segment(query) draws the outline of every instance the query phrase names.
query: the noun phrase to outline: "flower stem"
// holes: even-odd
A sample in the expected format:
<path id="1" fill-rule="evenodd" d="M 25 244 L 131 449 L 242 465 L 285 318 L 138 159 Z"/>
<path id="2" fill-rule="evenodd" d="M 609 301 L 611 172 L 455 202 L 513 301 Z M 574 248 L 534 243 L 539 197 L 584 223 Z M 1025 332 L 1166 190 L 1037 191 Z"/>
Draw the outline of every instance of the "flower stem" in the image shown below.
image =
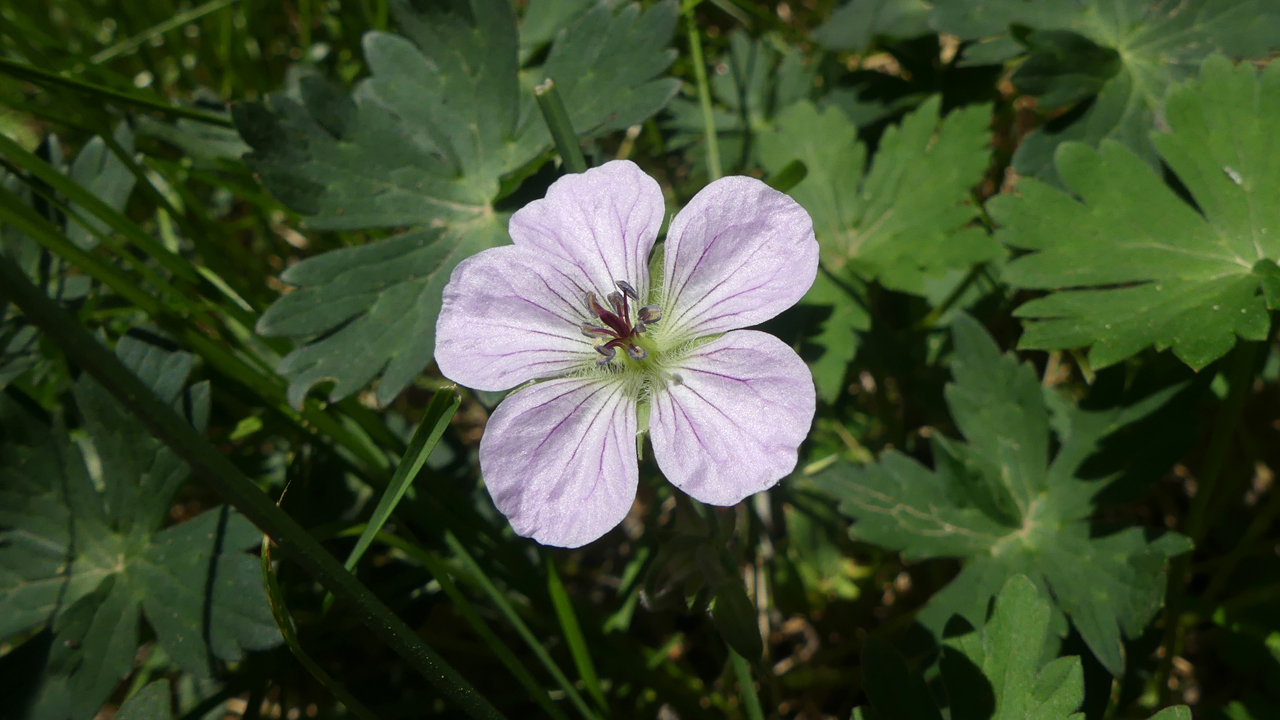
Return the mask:
<path id="1" fill-rule="evenodd" d="M 687 25 L 691 57 L 698 89 L 699 100 L 704 122 L 704 129 L 707 152 L 707 163 L 709 180 L 713 181 L 722 177 L 722 171 L 715 122 L 700 35 L 696 22 L 695 13 L 696 3 L 687 3 L 684 9 Z"/>
<path id="2" fill-rule="evenodd" d="M 60 307 L 42 293 L 9 258 L 0 253 L 0 292 L 22 310 L 28 319 L 143 423 L 152 435 L 163 442 L 197 474 L 275 542 L 288 555 L 348 607 L 361 622 L 434 685 L 444 695 L 475 719 L 503 720 L 499 712 L 363 584 L 358 581 L 299 524 L 275 505 L 242 471 L 199 434 L 105 347 Z"/>
<path id="3" fill-rule="evenodd" d="M 587 169 L 587 165 L 567 111 L 553 80 L 549 78 L 535 88 L 534 93 L 545 122 L 565 166 L 571 173 L 584 173 Z"/>

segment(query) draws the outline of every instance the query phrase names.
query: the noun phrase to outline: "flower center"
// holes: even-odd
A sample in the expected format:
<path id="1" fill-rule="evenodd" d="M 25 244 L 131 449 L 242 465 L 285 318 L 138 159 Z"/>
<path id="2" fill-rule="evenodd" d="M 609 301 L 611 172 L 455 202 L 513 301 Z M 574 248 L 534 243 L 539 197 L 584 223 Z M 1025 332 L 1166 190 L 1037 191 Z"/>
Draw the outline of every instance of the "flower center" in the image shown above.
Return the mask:
<path id="1" fill-rule="evenodd" d="M 637 310 L 635 323 L 631 319 L 631 301 L 639 302 L 639 297 L 635 289 L 626 281 L 616 281 L 618 290 L 607 295 L 608 309 L 600 303 L 594 292 L 588 292 L 586 300 L 589 312 L 599 319 L 599 324 L 589 321 L 581 324 L 581 330 L 584 336 L 603 342 L 597 342 L 595 349 L 602 356 L 595 362 L 602 366 L 609 364 L 616 356 L 619 349 L 625 350 L 627 357 L 637 362 L 645 359 L 649 353 L 641 343 L 641 336 L 649 325 L 656 323 L 661 319 L 661 311 L 657 305 L 644 306 Z"/>

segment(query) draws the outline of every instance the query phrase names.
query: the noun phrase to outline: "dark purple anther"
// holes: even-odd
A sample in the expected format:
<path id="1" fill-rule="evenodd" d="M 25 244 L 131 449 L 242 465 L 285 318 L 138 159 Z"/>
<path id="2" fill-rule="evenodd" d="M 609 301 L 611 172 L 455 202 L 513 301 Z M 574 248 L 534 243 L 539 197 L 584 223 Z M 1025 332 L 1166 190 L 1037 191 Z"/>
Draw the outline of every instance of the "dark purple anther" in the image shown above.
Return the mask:
<path id="1" fill-rule="evenodd" d="M 594 292 L 587 292 L 587 305 L 591 313 L 600 320 L 600 326 L 590 322 L 583 322 L 580 327 L 583 336 L 608 340 L 595 348 L 602 357 L 596 360 L 598 365 L 605 365 L 612 361 L 618 348 L 624 348 L 631 359 L 638 361 L 647 357 L 647 351 L 635 344 L 635 339 L 646 330 L 646 323 L 656 322 L 662 315 L 657 305 L 650 305 L 640 309 L 637 314 L 637 321 L 633 324 L 630 318 L 630 300 L 640 301 L 639 295 L 632 285 L 624 281 L 615 283 L 621 292 L 611 292 L 606 299 L 612 309 L 602 306 Z"/>

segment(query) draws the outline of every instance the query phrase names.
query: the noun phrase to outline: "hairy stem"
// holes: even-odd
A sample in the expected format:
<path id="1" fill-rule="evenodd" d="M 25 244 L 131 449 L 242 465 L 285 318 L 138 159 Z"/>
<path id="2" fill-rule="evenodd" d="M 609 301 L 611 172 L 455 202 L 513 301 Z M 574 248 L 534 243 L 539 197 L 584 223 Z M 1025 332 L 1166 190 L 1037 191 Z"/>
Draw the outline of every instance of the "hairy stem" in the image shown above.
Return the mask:
<path id="1" fill-rule="evenodd" d="M 554 81 L 549 78 L 535 88 L 534 93 L 545 122 L 566 168 L 573 173 L 584 173 L 588 168 L 577 135 L 574 130 L 566 108 L 559 94 Z"/>

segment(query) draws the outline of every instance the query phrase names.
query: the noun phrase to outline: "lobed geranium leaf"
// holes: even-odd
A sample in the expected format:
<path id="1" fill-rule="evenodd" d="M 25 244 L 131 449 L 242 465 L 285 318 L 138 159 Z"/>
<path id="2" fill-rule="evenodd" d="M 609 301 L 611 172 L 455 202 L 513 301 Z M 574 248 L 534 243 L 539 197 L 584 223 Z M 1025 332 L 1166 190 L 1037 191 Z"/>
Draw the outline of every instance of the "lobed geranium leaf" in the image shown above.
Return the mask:
<path id="1" fill-rule="evenodd" d="M 209 511 L 190 521 L 161 530 L 175 494 L 188 477 L 188 468 L 86 374 L 73 391 L 83 422 L 84 443 L 72 440 L 60 423 L 49 425 L 26 414 L 7 398 L 0 398 L 0 638 L 51 625 L 56 637 L 46 670 L 45 702 L 55 703 L 73 718 L 91 718 L 132 670 L 140 634 L 139 619 L 145 616 L 171 658 L 185 670 L 207 677 L 211 658 L 237 662 L 245 649 L 266 649 L 281 642 L 253 558 L 241 552 L 255 547 L 261 533 L 228 507 Z M 182 410 L 197 428 L 203 428 L 209 408 L 209 384 L 186 385 L 195 357 L 126 336 L 117 343 L 117 356 L 162 397 Z"/>
<path id="2" fill-rule="evenodd" d="M 1084 717 L 1074 714 L 1084 700 L 1084 676 L 1079 656 L 1064 657 L 1045 663 L 1043 659 L 1050 639 L 1051 606 L 1037 585 L 1023 575 L 1015 575 L 1006 581 L 996 598 L 993 612 L 982 631 L 947 639 L 941 663 L 943 681 L 952 699 L 952 716 L 957 718 L 988 717 L 994 720 L 1062 720 Z M 972 679 L 965 671 L 966 664 L 980 670 L 990 688 L 989 698 L 973 692 Z"/>
<path id="3" fill-rule="evenodd" d="M 161 679 L 149 683 L 124 702 L 114 716 L 116 720 L 169 720 L 172 716 L 170 701 L 171 693 L 169 680 Z"/>
<path id="4" fill-rule="evenodd" d="M 1280 267 L 1280 148 L 1271 125 L 1280 110 L 1280 67 L 1271 67 L 1259 76 L 1248 63 L 1236 67 L 1219 55 L 1206 62 L 1199 80 L 1171 92 L 1164 112 L 1169 131 L 1152 133 L 1153 143 L 1196 205 L 1188 203 L 1130 149 L 1108 140 L 1096 151 L 1076 142 L 1059 147 L 1056 166 L 1070 194 L 1029 178 L 1020 182 L 1016 192 L 992 199 L 988 209 L 1001 228 L 997 237 L 1009 246 L 1035 251 L 1010 263 L 1004 278 L 1014 286 L 1055 291 L 1020 307 L 1016 314 L 1028 319 L 1020 348 L 1090 348 L 1089 361 L 1095 369 L 1114 364 L 1150 346 L 1166 349 L 1197 370 L 1230 351 L 1237 339 L 1264 340 L 1270 328 L 1269 309 L 1280 308 Z"/>
<path id="5" fill-rule="evenodd" d="M 668 0 L 643 11 L 636 5 L 597 4 L 557 33 L 544 65 L 519 76 L 516 23 L 511 4 L 502 0 L 470 0 L 467 15 L 435 11 L 406 1 L 394 5 L 401 35 L 373 32 L 364 37 L 365 55 L 371 74 L 350 97 L 315 76 L 302 79 L 301 101 L 282 95 L 271 96 L 266 104 L 238 106 L 233 112 L 238 130 L 254 151 L 245 158 L 270 190 L 317 229 L 407 228 L 391 239 L 334 251 L 295 265 L 282 278 L 298 289 L 280 298 L 258 321 L 260 334 L 293 338 L 303 344 L 284 359 L 279 371 L 290 378 L 289 399 L 297 406 L 316 383 L 333 380 L 332 399 L 348 396 L 381 375 L 376 398 L 388 404 L 431 360 L 441 292 L 457 262 L 483 249 L 507 242 L 505 216 L 494 209 L 503 177 L 520 177 L 545 159 L 552 140 L 532 102 L 531 87 L 543 78 L 554 78 L 574 126 L 584 138 L 636 124 L 655 113 L 676 93 L 678 82 L 660 77 L 675 56 L 669 48 L 678 8 Z"/>
<path id="6" fill-rule="evenodd" d="M 801 49 L 788 45 L 781 47 L 765 38 L 755 39 L 739 28 L 729 35 L 729 51 L 719 58 L 719 65 L 729 71 L 711 75 L 709 82 L 711 93 L 717 104 L 713 111 L 721 155 L 727 167 L 742 172 L 759 164 L 756 136 L 769 132 L 776 115 L 796 102 L 808 99 L 814 86 L 817 66 L 807 60 Z M 705 173 L 705 122 L 697 100 L 677 97 L 668 105 L 666 126 L 675 132 L 666 147 L 684 150 L 694 172 Z"/>
<path id="7" fill-rule="evenodd" d="M 880 37 L 895 39 L 912 38 L 932 32 L 928 25 L 929 7 L 923 0 L 851 0 L 832 13 L 825 23 L 814 31 L 814 38 L 823 45 L 834 50 L 863 52 Z"/>
<path id="8" fill-rule="evenodd" d="M 933 435 L 934 470 L 896 451 L 889 451 L 875 464 L 863 467 L 838 464 L 815 479 L 820 487 L 840 502 L 839 510 L 857 521 L 849 528 L 852 537 L 900 551 L 907 558 L 957 557 L 966 560 L 961 574 L 932 598 L 918 619 L 938 633 L 954 613 L 978 627 L 985 617 L 988 602 L 1014 574 L 1025 574 L 1054 598 L 1057 611 L 1068 616 L 1096 656 L 1116 676 L 1123 670 L 1122 636 L 1137 636 L 1163 602 L 1165 560 L 1190 549 L 1187 539 L 1171 533 L 1149 542 L 1139 527 L 1095 538 L 1090 523 L 1095 496 L 1115 478 L 1085 481 L 1075 475 L 1103 438 L 1159 408 L 1177 388 L 1161 392 L 1129 408 L 1087 413 L 1044 394 L 1031 366 L 1004 355 L 976 322 L 963 315 L 952 325 L 956 349 L 952 365 L 954 381 L 945 392 L 955 422 L 968 443 Z M 1051 433 L 1057 436 L 1057 453 L 1051 453 Z M 1051 418 L 1049 399 L 1058 407 Z"/>
<path id="9" fill-rule="evenodd" d="M 1161 110 L 1168 87 L 1193 75 L 1203 60 L 1216 51 L 1240 58 L 1266 57 L 1280 42 L 1280 6 L 1271 0 L 1139 0 L 1062 2 L 1058 0 L 999 0 L 974 4 L 967 0 L 937 0 L 930 23 L 940 31 L 978 42 L 965 53 L 968 63 L 1002 62 L 1029 51 L 1027 62 L 1013 78 L 1023 91 L 1042 95 L 1049 108 L 1097 94 L 1092 104 L 1063 129 L 1052 123 L 1024 137 L 1013 162 L 1020 174 L 1052 178 L 1055 149 L 1064 141 L 1082 141 L 1095 148 L 1105 139 L 1123 143 L 1154 167 L 1159 159 L 1148 134 Z M 1078 51 L 1090 45 L 1094 50 L 1083 54 Z"/>
<path id="10" fill-rule="evenodd" d="M 775 131 L 760 137 L 760 153 L 765 168 L 773 173 L 799 158 L 809 173 L 790 193 L 812 215 L 824 266 L 836 274 L 848 269 L 864 279 L 906 292 L 923 294 L 926 278 L 998 257 L 1000 248 L 982 228 L 969 226 L 979 213 L 970 196 L 972 188 L 980 182 L 990 160 L 989 105 L 965 107 L 940 120 L 940 98 L 934 97 L 905 117 L 900 125 L 886 129 L 870 167 L 862 172 L 867 149 L 857 138 L 857 127 L 838 109 L 819 110 L 808 102 L 797 103 L 777 118 Z"/>
<path id="11" fill-rule="evenodd" d="M 833 402 L 844 389 L 843 383 L 848 365 L 856 355 L 861 342 L 861 333 L 870 329 L 871 317 L 861 299 L 820 271 L 814 283 L 801 302 L 801 307 L 828 313 L 822 322 L 819 333 L 808 340 L 822 349 L 820 354 L 809 362 L 819 397 L 828 402 Z"/>

